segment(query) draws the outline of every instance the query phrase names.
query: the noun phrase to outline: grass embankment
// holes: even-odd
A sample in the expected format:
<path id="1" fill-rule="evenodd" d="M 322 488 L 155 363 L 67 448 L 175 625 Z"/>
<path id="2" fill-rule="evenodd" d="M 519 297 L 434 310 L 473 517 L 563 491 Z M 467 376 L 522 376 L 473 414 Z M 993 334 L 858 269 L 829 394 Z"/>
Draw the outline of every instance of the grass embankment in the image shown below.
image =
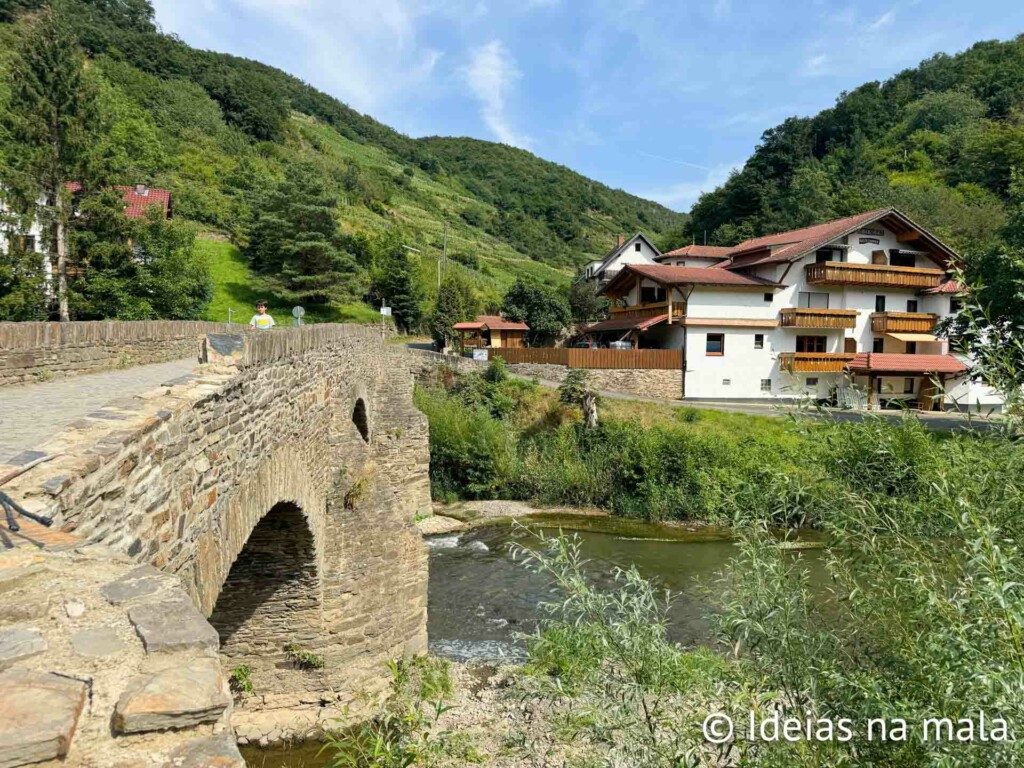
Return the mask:
<path id="1" fill-rule="evenodd" d="M 595 429 L 584 428 L 577 408 L 560 403 L 557 391 L 505 377 L 499 365 L 482 374 L 460 375 L 444 370 L 417 392 L 417 404 L 431 422 L 431 482 L 436 499 L 479 498 L 523 499 L 543 504 L 595 506 L 623 516 L 651 520 L 685 520 L 735 524 L 760 519 L 787 526 L 821 524 L 841 497 L 853 497 L 923 531 L 938 514 L 984 492 L 978 471 L 959 471 L 965 467 L 997 469 L 1009 476 L 1021 476 L 1024 453 L 994 435 L 967 433 L 941 435 L 930 433 L 912 416 L 897 422 L 872 417 L 856 423 L 839 423 L 826 419 L 783 419 L 619 401 L 601 402 L 601 424 Z"/>
<path id="2" fill-rule="evenodd" d="M 292 325 L 292 307 L 282 301 L 271 292 L 261 289 L 259 279 L 253 275 L 241 251 L 234 245 L 228 242 L 200 238 L 196 244 L 197 251 L 204 256 L 207 261 L 214 288 L 213 297 L 206 310 L 205 319 L 218 322 L 227 322 L 229 309 L 234 310 L 232 322 L 247 323 L 253 313 L 256 301 L 265 299 L 268 303 L 268 311 L 279 325 Z M 332 322 L 373 323 L 381 321 L 379 315 L 370 307 L 361 303 L 352 303 L 339 306 L 330 313 L 306 313 L 305 322 Z"/>

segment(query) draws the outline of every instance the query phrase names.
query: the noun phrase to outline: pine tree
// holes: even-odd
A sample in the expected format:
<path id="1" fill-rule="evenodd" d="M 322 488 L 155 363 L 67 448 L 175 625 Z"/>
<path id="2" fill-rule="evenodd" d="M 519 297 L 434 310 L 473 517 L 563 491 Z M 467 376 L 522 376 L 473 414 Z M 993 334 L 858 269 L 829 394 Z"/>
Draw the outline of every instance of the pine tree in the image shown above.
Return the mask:
<path id="1" fill-rule="evenodd" d="M 32 210 L 43 225 L 52 259 L 56 258 L 57 292 L 60 320 L 70 320 L 68 296 L 69 226 L 71 219 L 71 194 L 67 183 L 78 182 L 90 186 L 91 175 L 89 165 L 90 131 L 96 128 L 96 92 L 84 69 L 84 56 L 60 15 L 59 6 L 50 6 L 40 12 L 13 58 L 11 69 L 12 88 L 3 120 L 11 143 L 7 153 L 7 163 L 2 181 L 13 205 L 26 213 Z"/>
<path id="2" fill-rule="evenodd" d="M 435 307 L 429 321 L 431 335 L 438 350 L 453 346 L 459 340 L 459 333 L 453 329 L 456 323 L 471 319 L 476 311 L 476 299 L 468 282 L 457 273 L 453 273 L 444 279 L 438 293 L 435 303 Z"/>
<path id="3" fill-rule="evenodd" d="M 357 268 L 353 257 L 341 247 L 342 239 L 336 217 L 337 198 L 329 192 L 318 170 L 307 163 L 288 166 L 284 180 L 254 203 L 255 221 L 250 230 L 247 253 L 255 269 L 267 277 L 276 293 L 284 300 L 308 306 L 320 306 L 351 300 L 360 293 L 357 284 Z"/>
<path id="4" fill-rule="evenodd" d="M 397 233 L 384 236 L 378 243 L 374 274 L 373 295 L 377 300 L 385 303 L 392 308 L 392 315 L 399 331 L 408 332 L 418 327 L 422 317 L 421 305 L 421 288 L 413 273 L 413 267 Z"/>

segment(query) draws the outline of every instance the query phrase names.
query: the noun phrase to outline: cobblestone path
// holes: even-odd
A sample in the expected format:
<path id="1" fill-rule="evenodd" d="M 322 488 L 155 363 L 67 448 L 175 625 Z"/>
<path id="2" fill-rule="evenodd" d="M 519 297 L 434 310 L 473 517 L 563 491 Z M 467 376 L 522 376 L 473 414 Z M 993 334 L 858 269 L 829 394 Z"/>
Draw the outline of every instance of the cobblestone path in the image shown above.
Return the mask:
<path id="1" fill-rule="evenodd" d="M 34 447 L 72 422 L 88 414 L 113 399 L 135 395 L 156 387 L 165 382 L 190 373 L 197 364 L 193 357 L 183 360 L 71 377 L 50 382 L 0 388 L 0 464 L 20 452 Z"/>

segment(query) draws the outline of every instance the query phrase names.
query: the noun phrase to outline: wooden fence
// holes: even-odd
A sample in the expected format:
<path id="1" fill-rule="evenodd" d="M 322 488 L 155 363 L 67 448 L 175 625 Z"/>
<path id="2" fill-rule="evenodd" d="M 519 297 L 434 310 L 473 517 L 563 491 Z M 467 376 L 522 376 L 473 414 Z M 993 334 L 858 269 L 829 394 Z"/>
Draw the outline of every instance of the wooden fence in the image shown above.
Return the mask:
<path id="1" fill-rule="evenodd" d="M 570 368 L 609 369 L 644 369 L 677 370 L 682 368 L 683 354 L 681 350 L 626 350 L 571 348 L 489 348 L 488 358 L 502 357 L 508 364 L 545 364 L 566 366 Z"/>

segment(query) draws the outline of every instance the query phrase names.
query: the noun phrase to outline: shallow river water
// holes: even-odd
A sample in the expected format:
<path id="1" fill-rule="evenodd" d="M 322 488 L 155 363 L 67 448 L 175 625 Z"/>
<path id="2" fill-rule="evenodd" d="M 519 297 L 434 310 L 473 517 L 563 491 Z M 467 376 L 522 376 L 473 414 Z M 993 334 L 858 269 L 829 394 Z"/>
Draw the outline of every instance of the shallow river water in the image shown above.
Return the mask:
<path id="1" fill-rule="evenodd" d="M 554 535 L 560 529 L 580 536 L 588 574 L 596 584 L 612 585 L 615 570 L 635 564 L 644 577 L 674 593 L 667 619 L 672 640 L 689 645 L 709 642 L 706 589 L 714 589 L 715 580 L 736 549 L 723 531 L 709 528 L 696 530 L 604 517 L 539 515 L 529 518 L 529 531 L 502 521 L 461 533 L 428 538 L 430 553 L 428 630 L 431 652 L 459 661 L 487 663 L 515 662 L 523 657 L 523 645 L 516 635 L 535 630 L 539 603 L 552 599 L 548 578 L 530 572 L 512 557 L 509 545 L 538 546 L 535 530 Z M 286 766 L 311 768 L 326 765 L 326 758 L 317 757 L 319 745 L 298 745 L 265 751 L 253 750 L 244 752 L 251 765 L 275 768 Z M 806 559 L 810 568 L 817 568 L 815 556 Z"/>

